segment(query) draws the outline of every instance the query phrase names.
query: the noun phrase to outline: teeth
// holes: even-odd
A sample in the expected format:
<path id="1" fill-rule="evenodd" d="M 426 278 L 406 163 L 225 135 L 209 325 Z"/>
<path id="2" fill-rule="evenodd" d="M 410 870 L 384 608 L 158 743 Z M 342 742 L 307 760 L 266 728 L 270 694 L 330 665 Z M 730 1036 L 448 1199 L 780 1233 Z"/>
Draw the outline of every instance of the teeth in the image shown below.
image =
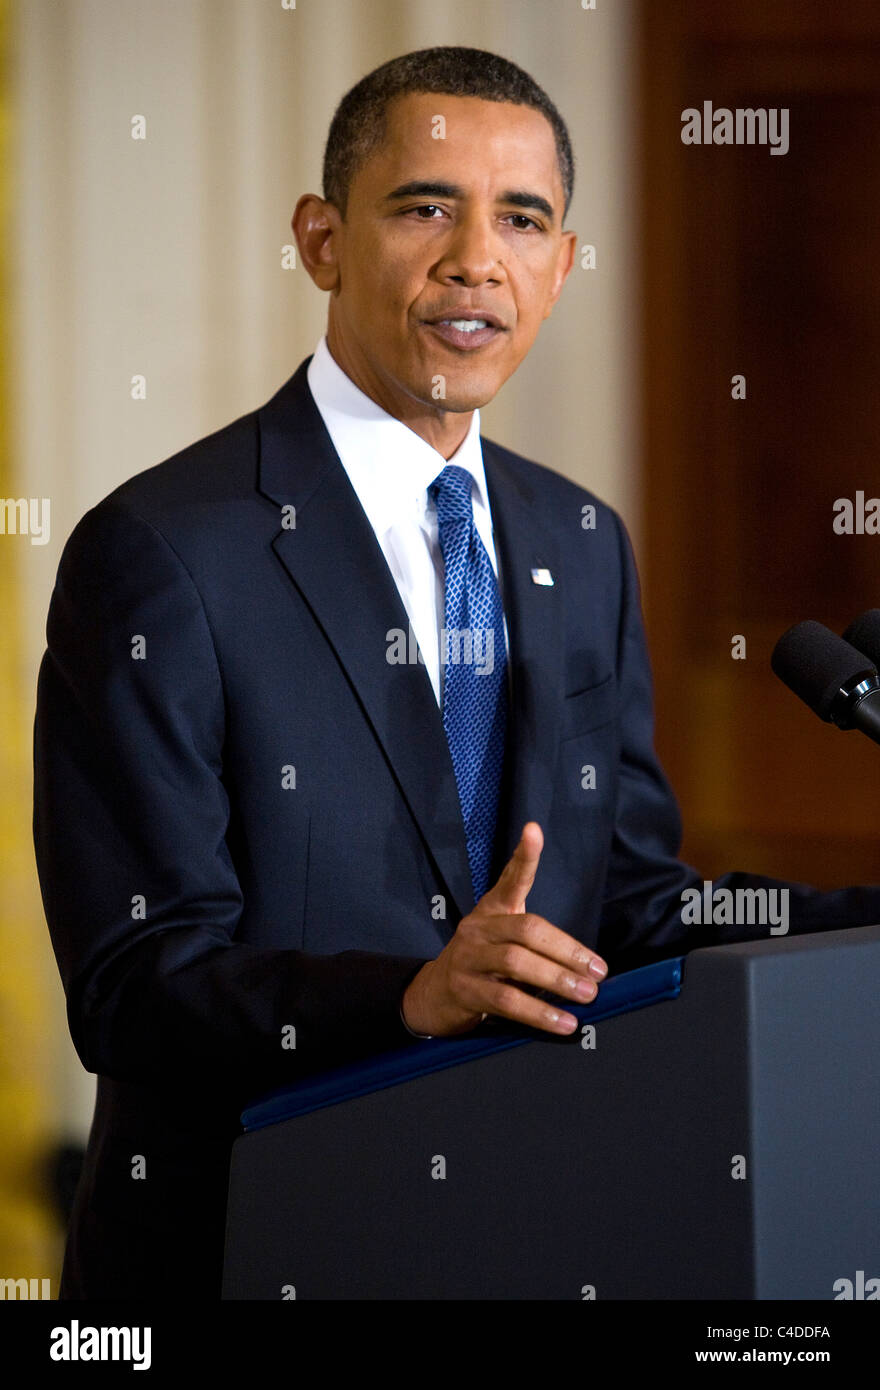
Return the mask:
<path id="1" fill-rule="evenodd" d="M 479 319 L 471 320 L 459 319 L 453 320 L 444 320 L 444 322 L 463 332 L 473 332 L 488 326 L 487 321 Z"/>

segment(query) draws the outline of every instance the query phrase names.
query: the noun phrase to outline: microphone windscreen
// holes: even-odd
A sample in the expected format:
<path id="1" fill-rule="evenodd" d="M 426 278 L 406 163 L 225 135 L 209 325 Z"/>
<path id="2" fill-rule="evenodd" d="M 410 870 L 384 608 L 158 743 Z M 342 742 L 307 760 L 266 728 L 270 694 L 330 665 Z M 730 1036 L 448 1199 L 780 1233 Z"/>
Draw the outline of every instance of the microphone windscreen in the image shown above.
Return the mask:
<path id="1" fill-rule="evenodd" d="M 781 636 L 774 649 L 770 662 L 774 673 L 823 720 L 830 721 L 832 708 L 841 688 L 871 669 L 871 664 L 861 652 L 822 624 L 811 619 L 795 625 Z"/>
<path id="2" fill-rule="evenodd" d="M 873 665 L 880 666 L 880 609 L 874 608 L 863 613 L 853 621 L 843 634 L 844 639 L 866 656 Z"/>

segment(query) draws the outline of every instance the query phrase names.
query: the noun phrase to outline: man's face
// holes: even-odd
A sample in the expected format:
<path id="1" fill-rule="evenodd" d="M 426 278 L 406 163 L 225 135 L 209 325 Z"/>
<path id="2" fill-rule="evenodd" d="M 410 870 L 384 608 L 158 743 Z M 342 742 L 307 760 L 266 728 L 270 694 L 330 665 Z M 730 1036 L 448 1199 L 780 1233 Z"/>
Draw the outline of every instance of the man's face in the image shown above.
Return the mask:
<path id="1" fill-rule="evenodd" d="M 434 411 L 468 412 L 490 401 L 528 353 L 543 319 L 549 315 L 573 262 L 575 235 L 561 230 L 564 196 L 552 127 L 536 109 L 474 98 L 418 94 L 396 99 L 387 110 L 387 138 L 352 179 L 345 220 L 333 221 L 332 254 L 335 270 L 328 331 L 331 350 L 359 384 L 401 419 L 420 404 Z M 487 318 L 488 327 L 469 330 L 448 321 Z M 433 138 L 438 115 L 445 119 L 445 139 Z"/>

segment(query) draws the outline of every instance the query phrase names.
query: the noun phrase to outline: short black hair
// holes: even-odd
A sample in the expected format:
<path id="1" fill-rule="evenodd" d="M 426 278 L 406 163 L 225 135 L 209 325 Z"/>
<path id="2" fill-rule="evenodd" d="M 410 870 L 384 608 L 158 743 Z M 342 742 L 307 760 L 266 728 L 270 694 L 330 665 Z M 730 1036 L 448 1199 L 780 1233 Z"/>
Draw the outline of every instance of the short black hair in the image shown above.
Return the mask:
<path id="1" fill-rule="evenodd" d="M 530 75 L 509 60 L 488 51 L 458 46 L 441 46 L 411 52 L 388 61 L 365 76 L 342 98 L 331 122 L 323 160 L 323 195 L 345 218 L 349 191 L 354 175 L 385 138 L 387 105 L 394 99 L 408 94 L 433 93 L 442 95 L 467 96 L 531 107 L 545 115 L 553 130 L 565 200 L 563 217 L 568 214 L 574 183 L 574 158 L 567 126 L 549 97 Z"/>

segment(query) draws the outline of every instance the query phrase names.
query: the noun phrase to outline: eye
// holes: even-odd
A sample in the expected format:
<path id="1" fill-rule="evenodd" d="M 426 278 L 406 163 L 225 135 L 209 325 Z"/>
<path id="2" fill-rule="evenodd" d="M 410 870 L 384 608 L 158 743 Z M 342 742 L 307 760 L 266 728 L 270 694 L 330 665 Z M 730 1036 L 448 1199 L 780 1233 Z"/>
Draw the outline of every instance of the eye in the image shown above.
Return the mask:
<path id="1" fill-rule="evenodd" d="M 444 210 L 437 205 L 432 205 L 428 204 L 405 210 L 408 212 L 414 212 L 420 215 L 420 220 L 436 220 L 431 216 L 422 217 L 421 214 L 433 214 L 438 212 L 442 213 Z"/>
<path id="2" fill-rule="evenodd" d="M 533 219 L 523 214 L 511 214 L 511 220 L 520 224 L 526 224 L 526 226 L 517 226 L 516 230 L 526 230 L 529 226 L 540 230 L 539 224 Z"/>

